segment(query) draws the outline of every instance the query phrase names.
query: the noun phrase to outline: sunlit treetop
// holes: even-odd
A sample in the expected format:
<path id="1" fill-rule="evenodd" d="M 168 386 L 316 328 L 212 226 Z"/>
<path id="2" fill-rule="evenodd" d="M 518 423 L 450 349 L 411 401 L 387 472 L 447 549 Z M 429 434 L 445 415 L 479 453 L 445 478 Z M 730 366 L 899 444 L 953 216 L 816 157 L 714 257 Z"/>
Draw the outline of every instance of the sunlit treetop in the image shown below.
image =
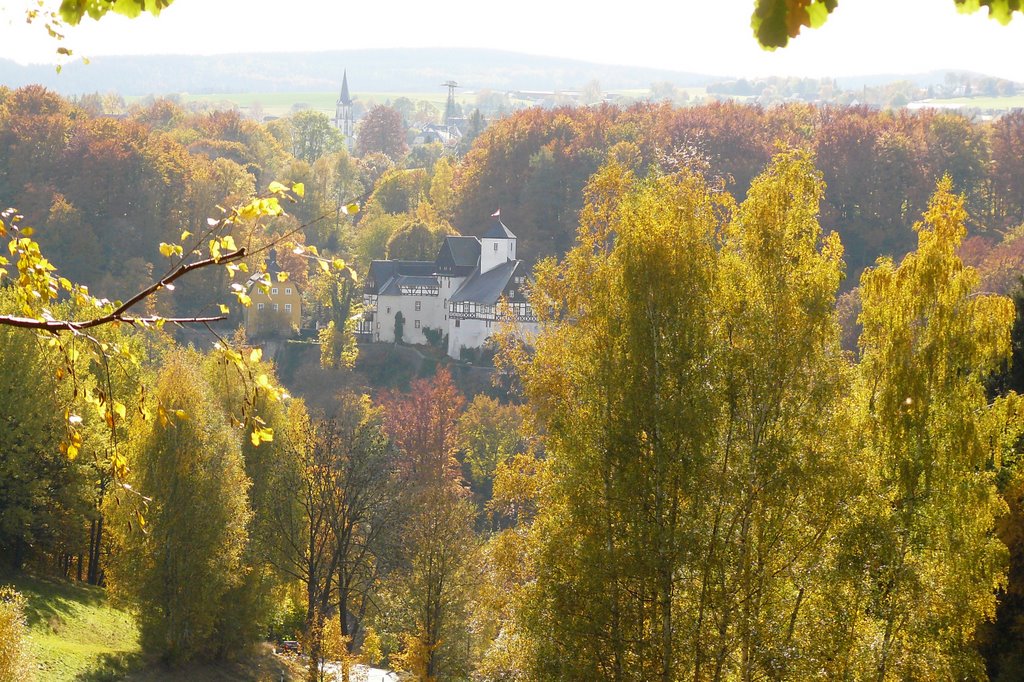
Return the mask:
<path id="1" fill-rule="evenodd" d="M 62 0 L 59 10 L 60 17 L 65 22 L 71 25 L 78 25 L 85 15 L 97 21 L 110 12 L 134 18 L 145 12 L 156 15 L 171 4 L 174 0 Z"/>
<path id="2" fill-rule="evenodd" d="M 750 23 L 757 41 L 766 49 L 773 49 L 786 46 L 790 38 L 795 38 L 803 27 L 816 28 L 821 26 L 838 5 L 838 0 L 755 0 L 755 9 Z M 1024 12 L 1024 0 L 952 0 L 962 13 L 972 13 L 984 7 L 988 9 L 989 17 L 1007 25 L 1016 12 Z"/>

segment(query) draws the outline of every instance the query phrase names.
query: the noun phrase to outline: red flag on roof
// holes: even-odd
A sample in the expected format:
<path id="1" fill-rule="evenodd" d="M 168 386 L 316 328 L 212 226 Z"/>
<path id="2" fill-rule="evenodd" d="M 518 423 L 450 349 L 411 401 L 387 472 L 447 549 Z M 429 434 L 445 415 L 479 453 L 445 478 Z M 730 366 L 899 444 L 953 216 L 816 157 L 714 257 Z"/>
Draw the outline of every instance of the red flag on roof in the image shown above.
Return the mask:
<path id="1" fill-rule="evenodd" d="M 494 212 L 491 216 L 492 217 L 499 217 L 500 215 L 500 208 Z"/>

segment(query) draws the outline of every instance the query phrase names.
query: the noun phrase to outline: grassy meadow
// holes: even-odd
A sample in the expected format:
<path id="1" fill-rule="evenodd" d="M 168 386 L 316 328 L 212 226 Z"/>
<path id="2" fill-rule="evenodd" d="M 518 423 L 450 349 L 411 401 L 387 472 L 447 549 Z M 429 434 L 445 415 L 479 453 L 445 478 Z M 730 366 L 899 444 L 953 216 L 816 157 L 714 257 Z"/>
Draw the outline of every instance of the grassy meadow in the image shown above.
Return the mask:
<path id="1" fill-rule="evenodd" d="M 30 652 L 38 679 L 57 682 L 68 680 L 97 680 L 115 677 L 137 664 L 141 652 L 137 627 L 134 615 L 111 604 L 102 588 L 47 579 L 20 576 L 12 581 L 0 580 L 4 584 L 10 583 L 27 598 L 26 616 L 29 626 Z"/>

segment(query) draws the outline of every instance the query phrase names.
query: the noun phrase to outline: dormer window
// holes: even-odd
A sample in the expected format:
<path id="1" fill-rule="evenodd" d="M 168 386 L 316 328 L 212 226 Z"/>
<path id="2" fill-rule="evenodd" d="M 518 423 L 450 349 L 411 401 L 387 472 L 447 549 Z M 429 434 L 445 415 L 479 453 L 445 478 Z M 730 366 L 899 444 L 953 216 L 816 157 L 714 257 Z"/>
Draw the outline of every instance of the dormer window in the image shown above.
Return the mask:
<path id="1" fill-rule="evenodd" d="M 498 243 L 496 242 L 495 241 L 493 249 L 496 253 L 498 251 L 499 247 Z"/>

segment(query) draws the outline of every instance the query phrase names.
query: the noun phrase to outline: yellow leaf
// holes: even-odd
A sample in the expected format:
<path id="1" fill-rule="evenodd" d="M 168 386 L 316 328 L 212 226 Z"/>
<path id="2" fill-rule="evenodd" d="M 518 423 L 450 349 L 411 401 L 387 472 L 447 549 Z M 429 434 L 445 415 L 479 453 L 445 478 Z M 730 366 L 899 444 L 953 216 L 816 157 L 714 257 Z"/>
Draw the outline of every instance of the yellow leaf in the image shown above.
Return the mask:
<path id="1" fill-rule="evenodd" d="M 181 233 L 180 240 L 181 241 L 183 242 L 187 240 L 192 234 L 190 231 L 186 230 Z"/>
<path id="2" fill-rule="evenodd" d="M 261 442 L 273 442 L 273 429 L 268 427 L 256 427 L 250 435 L 250 440 L 254 446 L 258 447 Z"/>
<path id="3" fill-rule="evenodd" d="M 292 185 L 292 190 L 297 196 L 302 197 L 304 196 L 304 183 L 296 183 Z"/>
<path id="4" fill-rule="evenodd" d="M 165 257 L 170 257 L 174 255 L 174 246 L 171 244 L 161 242 L 159 246 L 159 250 L 161 254 Z"/>
<path id="5" fill-rule="evenodd" d="M 360 209 L 357 203 L 353 203 L 346 205 L 341 208 L 342 213 L 349 215 L 354 215 L 358 213 Z"/>
<path id="6" fill-rule="evenodd" d="M 115 400 L 113 404 L 113 409 L 116 414 L 123 420 L 126 416 L 126 406 L 122 403 Z"/>
<path id="7" fill-rule="evenodd" d="M 343 270 L 346 268 L 346 264 L 344 260 L 340 258 L 335 258 L 332 262 L 334 269 L 339 270 Z"/>
<path id="8" fill-rule="evenodd" d="M 219 304 L 219 308 L 221 313 L 225 315 L 229 314 L 229 310 L 228 306 L 223 304 Z"/>
<path id="9" fill-rule="evenodd" d="M 274 181 L 269 184 L 268 191 L 271 193 L 276 193 L 283 192 L 287 191 L 287 187 L 283 184 L 277 181 Z"/>
<path id="10" fill-rule="evenodd" d="M 257 363 L 261 360 L 262 356 L 262 349 L 258 348 L 255 348 L 251 351 L 249 360 L 253 363 Z"/>
<path id="11" fill-rule="evenodd" d="M 254 200 L 254 201 L 238 210 L 239 217 L 244 220 L 253 220 L 259 217 L 261 212 L 259 200 Z"/>
<path id="12" fill-rule="evenodd" d="M 222 248 L 229 250 L 236 250 L 235 243 L 231 235 L 227 235 L 221 239 L 221 244 Z"/>
<path id="13" fill-rule="evenodd" d="M 284 282 L 288 280 L 289 276 L 290 275 L 286 272 L 281 272 L 277 273 L 277 278 L 278 282 Z"/>

